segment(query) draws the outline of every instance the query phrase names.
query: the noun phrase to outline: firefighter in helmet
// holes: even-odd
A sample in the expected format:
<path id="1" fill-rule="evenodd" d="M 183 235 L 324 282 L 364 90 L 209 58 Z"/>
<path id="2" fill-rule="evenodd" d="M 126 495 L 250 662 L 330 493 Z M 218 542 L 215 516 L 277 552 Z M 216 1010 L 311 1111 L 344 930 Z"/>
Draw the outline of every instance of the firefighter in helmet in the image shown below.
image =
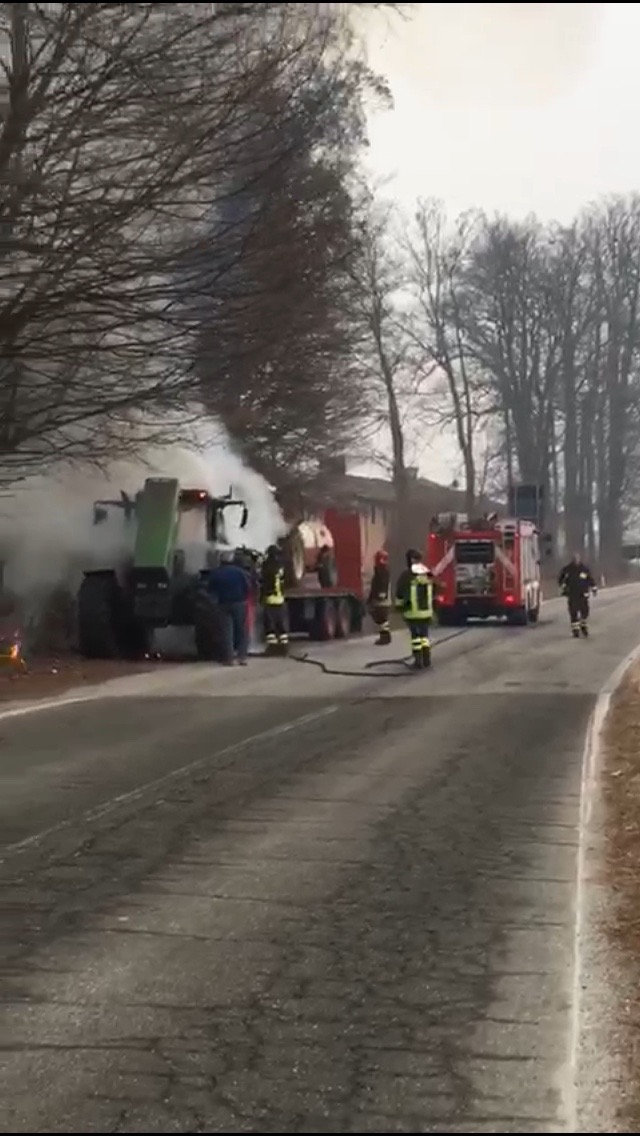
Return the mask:
<path id="1" fill-rule="evenodd" d="M 391 643 L 392 639 L 389 620 L 391 603 L 390 590 L 391 585 L 388 553 L 384 548 L 375 553 L 374 568 L 368 599 L 368 607 L 373 621 L 379 629 L 379 635 L 375 645 L 387 645 Z"/>
<path id="2" fill-rule="evenodd" d="M 272 545 L 267 550 L 262 566 L 260 596 L 261 601 L 267 654 L 287 654 L 289 643 L 286 601 L 284 594 L 284 570 L 282 553 L 276 545 Z"/>
<path id="3" fill-rule="evenodd" d="M 588 628 L 588 622 L 590 611 L 589 596 L 597 594 L 597 588 L 590 569 L 583 562 L 580 554 L 576 552 L 569 563 L 563 567 L 559 575 L 558 582 L 562 594 L 567 600 L 571 631 L 574 638 L 587 637 L 589 633 Z"/>
<path id="4" fill-rule="evenodd" d="M 431 665 L 431 649 L 429 633 L 434 611 L 433 598 L 435 589 L 432 574 L 423 562 L 421 554 L 411 548 L 406 555 L 407 566 L 398 579 L 395 597 L 395 606 L 402 615 L 410 631 L 414 668 L 418 671 Z"/>

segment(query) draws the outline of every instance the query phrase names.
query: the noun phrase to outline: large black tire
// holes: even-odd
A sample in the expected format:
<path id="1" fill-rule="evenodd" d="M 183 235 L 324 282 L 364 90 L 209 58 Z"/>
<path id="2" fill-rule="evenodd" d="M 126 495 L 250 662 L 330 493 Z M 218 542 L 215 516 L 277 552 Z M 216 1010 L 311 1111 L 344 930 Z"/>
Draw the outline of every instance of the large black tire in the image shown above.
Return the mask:
<path id="1" fill-rule="evenodd" d="M 224 638 L 223 615 L 210 597 L 205 592 L 196 592 L 194 599 L 193 621 L 197 654 L 201 661 L 224 662 Z"/>
<path id="2" fill-rule="evenodd" d="M 529 616 L 527 607 L 523 606 L 518 608 L 514 611 L 508 614 L 507 619 L 508 625 L 520 627 L 527 626 L 529 621 Z"/>
<path id="3" fill-rule="evenodd" d="M 77 615 L 78 627 L 78 643 L 80 652 L 85 658 L 96 659 L 107 659 L 120 658 L 124 654 L 123 647 L 122 607 L 123 603 L 121 591 L 115 576 L 87 575 L 83 580 L 78 593 Z"/>
<path id="4" fill-rule="evenodd" d="M 311 630 L 311 638 L 320 641 L 328 641 L 334 639 L 336 635 L 336 628 L 337 618 L 336 607 L 332 599 L 319 599 L 316 604 L 315 618 Z"/>
<path id="5" fill-rule="evenodd" d="M 347 639 L 351 632 L 351 607 L 349 601 L 343 598 L 338 601 L 336 611 L 336 626 L 335 635 L 336 639 Z"/>

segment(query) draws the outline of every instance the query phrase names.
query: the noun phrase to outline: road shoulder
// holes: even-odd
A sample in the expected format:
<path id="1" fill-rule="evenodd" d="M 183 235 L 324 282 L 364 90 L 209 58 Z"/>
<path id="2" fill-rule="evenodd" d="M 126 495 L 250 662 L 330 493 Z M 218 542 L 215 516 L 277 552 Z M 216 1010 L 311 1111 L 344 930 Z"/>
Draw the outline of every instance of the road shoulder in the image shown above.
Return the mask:
<path id="1" fill-rule="evenodd" d="M 581 874 L 578 917 L 579 1023 L 577 1131 L 608 1132 L 640 1132 L 640 1055 L 638 1044 L 640 1021 L 640 661 L 637 650 L 606 686 L 593 717 L 585 770 Z"/>

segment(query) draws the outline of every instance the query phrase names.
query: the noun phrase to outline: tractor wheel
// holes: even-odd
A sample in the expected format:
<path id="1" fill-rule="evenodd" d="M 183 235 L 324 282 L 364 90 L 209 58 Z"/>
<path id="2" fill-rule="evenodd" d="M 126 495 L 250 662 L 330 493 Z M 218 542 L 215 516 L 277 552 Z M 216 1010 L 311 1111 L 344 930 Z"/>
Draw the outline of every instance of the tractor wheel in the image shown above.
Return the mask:
<path id="1" fill-rule="evenodd" d="M 351 632 L 351 608 L 348 600 L 344 599 L 340 599 L 337 604 L 336 617 L 336 626 L 335 635 L 336 639 L 347 639 Z"/>
<path id="2" fill-rule="evenodd" d="M 203 661 L 212 661 L 219 662 L 223 661 L 224 651 L 224 631 L 222 614 L 209 596 L 199 591 L 194 598 L 194 610 L 193 619 L 196 647 L 198 658 Z"/>
<path id="3" fill-rule="evenodd" d="M 331 600 L 323 599 L 317 602 L 314 622 L 311 637 L 319 641 L 328 641 L 334 639 L 336 636 L 337 614 L 335 605 Z"/>
<path id="4" fill-rule="evenodd" d="M 79 588 L 77 609 L 79 649 L 84 658 L 101 659 L 118 658 L 122 656 L 122 595 L 116 579 L 112 576 L 87 575 Z"/>

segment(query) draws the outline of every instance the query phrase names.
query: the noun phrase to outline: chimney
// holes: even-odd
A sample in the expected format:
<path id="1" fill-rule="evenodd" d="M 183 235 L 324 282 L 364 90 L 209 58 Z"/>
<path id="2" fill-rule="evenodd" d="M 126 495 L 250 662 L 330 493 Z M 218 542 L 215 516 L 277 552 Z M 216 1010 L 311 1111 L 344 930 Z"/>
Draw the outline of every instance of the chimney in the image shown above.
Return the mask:
<path id="1" fill-rule="evenodd" d="M 331 458 L 324 459 L 320 464 L 320 474 L 327 476 L 333 476 L 337 477 L 346 475 L 347 469 L 347 463 L 345 455 L 341 455 Z"/>

